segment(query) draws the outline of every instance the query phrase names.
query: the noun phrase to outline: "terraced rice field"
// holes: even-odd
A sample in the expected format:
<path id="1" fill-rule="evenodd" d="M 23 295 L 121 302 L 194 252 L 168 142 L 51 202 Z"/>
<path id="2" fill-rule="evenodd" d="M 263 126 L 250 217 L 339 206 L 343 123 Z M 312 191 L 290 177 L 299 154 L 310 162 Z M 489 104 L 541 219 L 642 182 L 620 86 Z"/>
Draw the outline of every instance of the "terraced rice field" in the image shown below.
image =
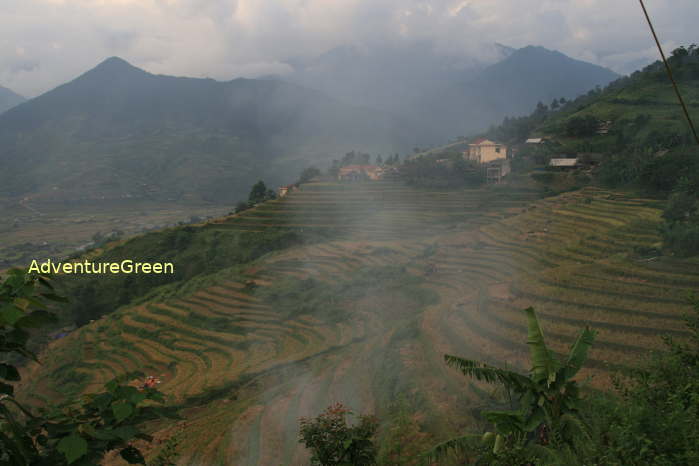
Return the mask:
<path id="1" fill-rule="evenodd" d="M 564 353 L 579 329 L 588 324 L 599 332 L 583 377 L 590 377 L 592 386 L 606 389 L 611 373 L 660 347 L 662 334 L 685 336 L 681 315 L 689 309 L 684 300 L 688 290 L 699 288 L 699 267 L 694 263 L 639 256 L 635 251 L 650 250 L 658 241 L 659 210 L 653 202 L 591 188 L 539 201 L 529 190 L 420 191 L 395 183 L 344 184 L 315 183 L 280 200 L 207 225 L 202 228 L 259 230 L 281 228 L 322 233 L 330 239 L 268 255 L 241 273 L 219 273 L 216 283 L 184 295 L 124 309 L 93 323 L 52 344 L 41 367 L 33 367 L 23 393 L 48 401 L 64 390 L 89 390 L 123 371 L 136 369 L 162 377 L 161 389 L 183 408 L 184 422 L 152 425 L 158 439 L 181 433 L 182 464 L 273 465 L 302 465 L 308 456 L 297 442 L 298 417 L 316 415 L 332 402 L 341 401 L 357 412 L 387 413 L 390 402 L 404 395 L 420 397 L 425 429 L 436 440 L 474 426 L 476 409 L 487 402 L 487 388 L 471 383 L 441 363 L 444 352 L 526 370 L 528 357 L 522 308 L 535 306 L 553 350 Z M 336 306 L 344 309 L 345 317 L 335 319 L 316 312 L 284 312 L 269 303 L 264 292 L 289 281 L 340 290 Z M 60 381 L 61 371 L 68 363 L 85 376 L 81 381 Z M 348 285 L 373 272 L 378 278 L 361 290 Z M 387 278 L 375 271 L 402 270 L 401 280 Z"/>

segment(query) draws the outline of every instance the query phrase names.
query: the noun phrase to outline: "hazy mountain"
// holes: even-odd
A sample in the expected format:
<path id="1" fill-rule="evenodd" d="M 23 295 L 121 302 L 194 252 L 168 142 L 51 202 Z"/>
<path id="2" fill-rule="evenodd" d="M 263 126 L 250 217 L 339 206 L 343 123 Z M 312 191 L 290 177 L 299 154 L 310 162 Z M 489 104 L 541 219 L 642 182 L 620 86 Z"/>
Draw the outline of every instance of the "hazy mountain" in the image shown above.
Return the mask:
<path id="1" fill-rule="evenodd" d="M 118 58 L 111 58 L 78 78 L 5 113 L 0 116 L 0 189 L 3 195 L 28 195 L 57 200 L 124 199 L 138 198 L 175 199 L 199 198 L 230 201 L 243 195 L 257 179 L 264 176 L 271 184 L 292 181 L 299 171 L 313 161 L 325 160 L 354 148 L 387 153 L 401 149 L 400 142 L 413 144 L 413 136 L 401 129 L 402 125 L 378 112 L 341 103 L 318 92 L 280 81 L 239 79 L 228 82 L 154 75 L 139 69 Z"/>
<path id="2" fill-rule="evenodd" d="M 11 108 L 27 100 L 6 87 L 0 86 L 0 114 Z"/>
<path id="3" fill-rule="evenodd" d="M 517 50 L 497 43 L 483 50 L 474 58 L 438 53 L 430 43 L 419 43 L 411 46 L 378 48 L 365 50 L 358 47 L 339 47 L 310 61 L 291 61 L 294 71 L 286 79 L 311 87 L 348 102 L 356 102 L 415 120 L 419 126 L 428 131 L 432 141 L 436 142 L 484 129 L 508 116 L 528 113 L 538 101 L 550 102 L 554 98 L 571 98 L 588 91 L 598 85 L 604 85 L 618 77 L 614 72 L 596 65 L 575 60 L 561 53 L 538 47 L 527 47 Z"/>
<path id="4" fill-rule="evenodd" d="M 432 93 L 436 86 L 440 88 L 475 75 L 489 64 L 497 62 L 507 57 L 514 50 L 496 43 L 476 57 L 462 54 L 437 52 L 432 42 L 424 41 L 410 44 L 388 45 L 381 47 L 365 47 L 357 45 L 337 47 L 317 57 L 303 60 L 289 60 L 294 71 L 282 78 L 315 89 L 342 100 L 376 108 L 388 112 L 410 116 L 420 103 L 421 96 Z"/>

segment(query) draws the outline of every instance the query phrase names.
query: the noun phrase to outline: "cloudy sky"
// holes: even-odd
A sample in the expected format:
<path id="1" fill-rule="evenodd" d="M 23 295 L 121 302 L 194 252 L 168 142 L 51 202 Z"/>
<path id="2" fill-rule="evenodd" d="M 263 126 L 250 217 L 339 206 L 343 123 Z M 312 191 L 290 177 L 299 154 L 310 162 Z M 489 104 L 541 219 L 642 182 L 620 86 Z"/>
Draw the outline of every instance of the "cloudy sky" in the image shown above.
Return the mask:
<path id="1" fill-rule="evenodd" d="M 342 44 L 360 44 L 367 47 L 388 43 L 394 45 L 417 40 L 431 40 L 438 54 L 476 56 L 488 48 L 483 45 L 497 42 L 514 47 L 537 45 L 559 50 L 573 57 L 609 67 L 620 73 L 627 73 L 655 59 L 657 54 L 637 0 L 1 0 L 0 8 L 0 83 L 26 96 L 35 96 L 75 77 L 110 56 L 117 55 L 150 72 L 176 75 L 222 79 L 285 72 L 287 59 L 313 56 Z M 699 0 L 645 0 L 664 44 L 668 49 L 699 40 L 694 32 L 699 14 Z"/>

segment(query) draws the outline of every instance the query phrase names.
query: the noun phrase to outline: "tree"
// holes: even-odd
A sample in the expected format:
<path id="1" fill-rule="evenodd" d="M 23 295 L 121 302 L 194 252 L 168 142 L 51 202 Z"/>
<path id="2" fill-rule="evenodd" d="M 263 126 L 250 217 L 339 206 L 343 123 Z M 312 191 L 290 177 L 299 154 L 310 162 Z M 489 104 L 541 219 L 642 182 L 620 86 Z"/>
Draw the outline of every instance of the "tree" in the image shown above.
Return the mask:
<path id="1" fill-rule="evenodd" d="M 379 166 L 383 165 L 383 160 L 381 155 L 380 154 L 376 156 L 376 160 L 375 164 Z"/>
<path id="2" fill-rule="evenodd" d="M 554 98 L 552 102 L 551 103 L 550 108 L 553 110 L 555 110 L 559 108 L 559 103 L 558 99 Z"/>
<path id="3" fill-rule="evenodd" d="M 548 107 L 540 101 L 537 104 L 536 108 L 534 113 L 537 114 L 543 115 L 547 113 L 545 112 L 548 112 Z"/>
<path id="4" fill-rule="evenodd" d="M 301 418 L 300 423 L 300 442 L 312 451 L 312 464 L 323 466 L 368 466 L 376 464 L 376 448 L 372 440 L 378 427 L 376 419 L 372 416 L 360 416 L 358 425 L 350 426 L 346 418 L 353 413 L 338 402 L 328 408 L 315 419 Z"/>
<path id="5" fill-rule="evenodd" d="M 312 179 L 321 175 L 321 171 L 317 168 L 312 166 L 303 170 L 301 174 L 297 183 L 299 184 L 306 183 L 312 180 Z"/>
<path id="6" fill-rule="evenodd" d="M 587 115 L 585 116 L 577 116 L 569 119 L 566 123 L 566 132 L 568 136 L 577 137 L 585 137 L 594 135 L 596 133 L 599 122 L 593 115 Z"/>
<path id="7" fill-rule="evenodd" d="M 528 376 L 492 366 L 487 364 L 450 355 L 444 357 L 447 365 L 460 370 L 463 374 L 484 382 L 500 384 L 507 390 L 509 399 L 514 393 L 517 409 L 504 411 L 488 411 L 483 413 L 484 418 L 494 425 L 495 432 L 490 432 L 481 437 L 470 435 L 450 440 L 435 447 L 427 454 L 427 458 L 437 459 L 455 451 L 478 451 L 487 464 L 526 464 L 532 460 L 574 454 L 576 450 L 582 449 L 582 441 L 589 438 L 588 430 L 582 420 L 579 389 L 573 378 L 583 366 L 595 335 L 589 328 L 584 329 L 575 341 L 565 362 L 560 362 L 546 345 L 534 308 L 529 308 L 524 311 L 527 317 L 528 339 L 532 367 Z"/>
<path id="8" fill-rule="evenodd" d="M 266 200 L 267 193 L 268 191 L 266 186 L 264 182 L 261 180 L 252 186 L 248 199 L 250 204 L 256 204 L 262 202 Z"/>
<path id="9" fill-rule="evenodd" d="M 666 207 L 663 212 L 662 217 L 669 223 L 681 222 L 689 220 L 699 209 L 699 201 L 696 194 L 693 194 L 684 190 L 678 190 L 671 195 L 669 199 Z"/>

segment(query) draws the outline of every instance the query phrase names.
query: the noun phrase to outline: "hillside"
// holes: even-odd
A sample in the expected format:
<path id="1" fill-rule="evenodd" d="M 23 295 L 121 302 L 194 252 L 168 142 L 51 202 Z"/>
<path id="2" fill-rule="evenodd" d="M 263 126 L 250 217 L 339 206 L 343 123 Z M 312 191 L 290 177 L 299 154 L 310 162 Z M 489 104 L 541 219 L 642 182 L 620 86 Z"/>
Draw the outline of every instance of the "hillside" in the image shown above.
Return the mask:
<path id="1" fill-rule="evenodd" d="M 343 104 L 318 92 L 278 81 L 239 79 L 228 82 L 154 75 L 139 69 L 118 58 L 110 58 L 74 80 L 0 115 L 0 197 L 29 197 L 32 201 L 71 204 L 119 201 L 161 200 L 231 202 L 242 197 L 250 186 L 264 174 L 270 184 L 294 181 L 290 178 L 311 163 L 329 159 L 331 155 L 361 147 L 366 150 L 389 152 L 412 146 L 414 137 L 396 120 L 372 111 Z"/>
<path id="2" fill-rule="evenodd" d="M 45 401 L 87 390 L 121 372 L 136 368 L 163 378 L 162 388 L 182 410 L 186 420 L 178 424 L 156 423 L 150 426 L 159 440 L 180 432 L 183 462 L 213 464 L 301 464 L 306 454 L 297 441 L 297 418 L 316 414 L 333 401 L 341 401 L 357 412 L 373 412 L 384 420 L 391 419 L 401 398 L 419 420 L 419 427 L 432 443 L 471 426 L 479 409 L 488 404 L 488 390 L 443 366 L 444 352 L 525 369 L 526 329 L 521 309 L 535 305 L 554 351 L 563 353 L 577 330 L 587 324 L 600 332 L 581 377 L 592 376 L 593 387 L 608 388 L 613 371 L 637 361 L 662 344 L 659 334 L 686 336 L 681 316 L 689 307 L 684 301 L 687 291 L 699 287 L 696 262 L 643 256 L 643 251 L 657 246 L 661 203 L 595 187 L 541 200 L 527 185 L 454 191 L 417 190 L 394 182 L 348 184 L 312 183 L 282 199 L 218 221 L 138 237 L 104 251 L 102 261 L 122 258 L 175 261 L 179 282 L 155 289 L 151 278 L 129 277 L 129 287 L 106 284 L 106 277 L 85 279 L 81 300 L 101 293 L 122 307 L 53 342 L 39 364 L 29 367 L 22 391 L 26 398 Z M 136 290 L 137 296 L 110 294 L 126 289 Z"/>
<path id="3" fill-rule="evenodd" d="M 2 113 L 24 102 L 26 99 L 7 88 L 0 86 L 0 113 Z"/>
<path id="4" fill-rule="evenodd" d="M 556 108 L 537 109 L 527 117 L 507 120 L 490 135 L 514 143 L 520 143 L 529 137 L 546 136 L 554 139 L 564 146 L 561 151 L 596 151 L 614 154 L 635 147 L 643 147 L 655 150 L 660 150 L 695 144 L 689 137 L 689 129 L 663 65 L 658 61 L 628 76 L 618 79 L 599 89 L 593 89 L 583 95 Z M 675 50 L 669 60 L 680 90 L 694 120 L 699 117 L 699 53 L 695 48 L 680 48 Z M 591 119 L 598 123 L 610 121 L 608 134 L 597 134 L 595 123 L 587 134 L 584 128 L 571 127 L 571 120 Z"/>

